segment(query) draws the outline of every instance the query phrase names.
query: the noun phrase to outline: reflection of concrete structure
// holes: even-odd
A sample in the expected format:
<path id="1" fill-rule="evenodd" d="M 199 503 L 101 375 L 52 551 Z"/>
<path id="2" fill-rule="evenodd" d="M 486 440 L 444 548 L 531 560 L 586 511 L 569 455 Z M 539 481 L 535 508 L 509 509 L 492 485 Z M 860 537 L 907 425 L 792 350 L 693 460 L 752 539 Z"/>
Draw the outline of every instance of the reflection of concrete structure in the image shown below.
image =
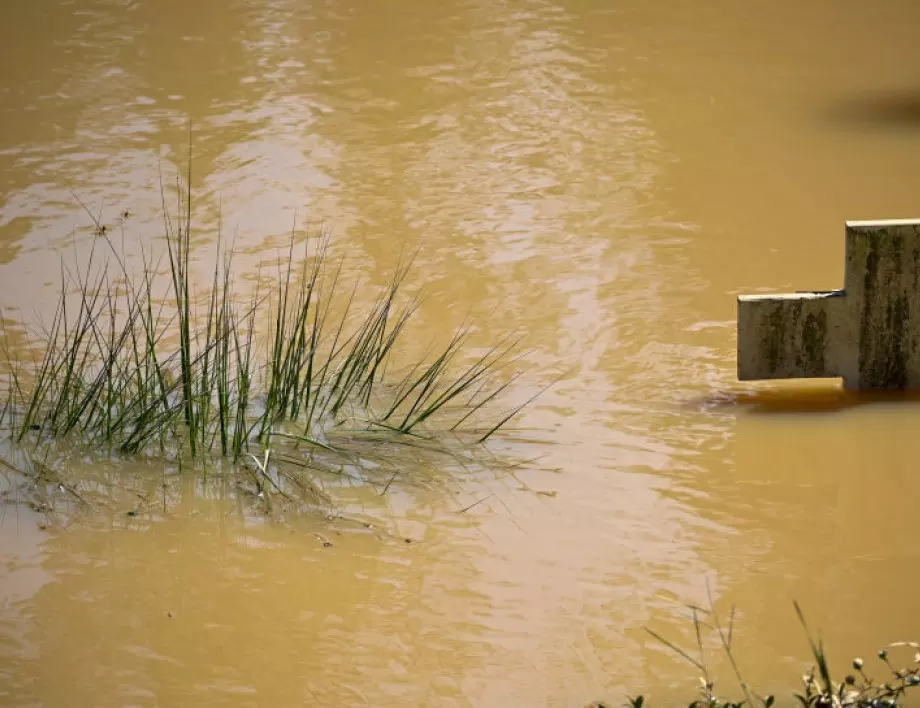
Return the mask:
<path id="1" fill-rule="evenodd" d="M 847 388 L 897 388 L 920 387 L 920 220 L 900 221 L 848 222 L 846 228 L 845 289 L 831 292 L 741 296 L 738 301 L 738 377 L 742 380 L 792 378 L 842 377 Z"/>

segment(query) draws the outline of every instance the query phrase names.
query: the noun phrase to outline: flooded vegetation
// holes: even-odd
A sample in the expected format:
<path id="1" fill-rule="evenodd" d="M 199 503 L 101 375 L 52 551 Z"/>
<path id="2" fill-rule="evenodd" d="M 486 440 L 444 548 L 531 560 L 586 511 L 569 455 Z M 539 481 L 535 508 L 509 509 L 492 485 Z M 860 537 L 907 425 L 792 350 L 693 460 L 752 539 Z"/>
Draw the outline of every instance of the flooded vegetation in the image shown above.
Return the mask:
<path id="1" fill-rule="evenodd" d="M 749 383 L 736 380 L 736 295 L 836 288 L 842 281 L 844 220 L 917 217 L 917 2 L 739 2 L 491 0 L 305 2 L 290 0 L 33 0 L 7 3 L 0 35 L 0 274 L 0 407 L 8 435 L 0 484 L 0 705 L 315 705 L 576 706 L 643 695 L 646 707 L 700 699 L 699 669 L 647 630 L 698 658 L 692 607 L 711 607 L 732 631 L 733 666 L 708 615 L 706 671 L 720 701 L 743 700 L 738 673 L 756 696 L 792 697 L 813 665 L 816 696 L 827 689 L 792 603 L 798 600 L 838 693 L 859 656 L 875 685 L 894 679 L 873 651 L 917 637 L 913 519 L 920 410 L 916 396 L 858 396 L 832 381 Z M 911 649 L 890 649 L 893 670 L 913 669 Z M 188 175 L 189 125 L 193 126 L 193 170 Z"/>
<path id="2" fill-rule="evenodd" d="M 475 453 L 530 402 L 484 417 L 490 407 L 504 404 L 502 396 L 521 372 L 502 372 L 511 366 L 518 340 L 511 337 L 472 356 L 464 350 L 473 324 L 464 324 L 444 345 L 413 362 L 393 362 L 421 300 L 401 296 L 411 262 L 398 268 L 391 281 L 364 312 L 353 312 L 358 282 L 342 296 L 342 263 L 327 264 L 328 238 L 299 246 L 293 233 L 286 253 L 268 277 L 275 281 L 264 296 L 257 290 L 241 305 L 234 291 L 233 252 L 217 250 L 211 287 L 198 295 L 190 285 L 191 194 L 179 192 L 186 211 L 177 218 L 164 213 L 166 258 L 142 255 L 142 271 L 135 275 L 99 220 L 92 216 L 95 240 L 83 271 L 61 264 L 60 293 L 50 325 L 27 327 L 24 347 L 34 358 L 6 349 L 7 385 L 0 421 L 10 452 L 3 464 L 39 489 L 51 484 L 85 506 L 90 505 L 66 458 L 56 466 L 51 460 L 63 446 L 113 460 L 144 459 L 178 467 L 195 461 L 204 478 L 215 475 L 208 465 L 217 459 L 229 462 L 235 488 L 246 487 L 270 514 L 277 506 L 296 509 L 329 500 L 319 477 L 345 476 L 377 485 L 384 494 L 400 475 L 411 475 L 405 464 L 426 456 L 453 468 L 483 464 Z M 166 280 L 166 292 L 156 296 L 155 281 Z M 107 250 L 117 266 L 113 275 L 110 260 L 96 250 Z M 32 507 L 44 509 L 53 506 L 41 498 Z M 488 467 L 501 467 L 501 460 L 492 454 Z M 16 456 L 26 463 L 20 468 L 10 458 Z M 169 486 L 163 483 L 164 511 Z M 165 274 L 157 266 L 166 259 Z"/>

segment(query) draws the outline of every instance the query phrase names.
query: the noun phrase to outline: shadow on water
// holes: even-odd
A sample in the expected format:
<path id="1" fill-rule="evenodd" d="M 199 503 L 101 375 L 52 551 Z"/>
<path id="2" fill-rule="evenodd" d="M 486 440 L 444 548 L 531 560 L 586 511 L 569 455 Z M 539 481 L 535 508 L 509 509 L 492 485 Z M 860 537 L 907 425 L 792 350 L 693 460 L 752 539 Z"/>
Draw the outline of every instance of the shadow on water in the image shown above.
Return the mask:
<path id="1" fill-rule="evenodd" d="M 866 92 L 835 102 L 829 107 L 828 116 L 834 122 L 845 127 L 916 129 L 920 130 L 920 88 Z"/>
<path id="2" fill-rule="evenodd" d="M 897 390 L 853 391 L 844 389 L 839 380 L 827 379 L 812 383 L 792 382 L 776 383 L 774 387 L 736 392 L 721 391 L 715 393 L 696 403 L 708 408 L 740 409 L 747 413 L 755 415 L 797 414 L 829 414 L 874 405 L 899 405 L 903 406 L 920 404 L 920 390 Z"/>

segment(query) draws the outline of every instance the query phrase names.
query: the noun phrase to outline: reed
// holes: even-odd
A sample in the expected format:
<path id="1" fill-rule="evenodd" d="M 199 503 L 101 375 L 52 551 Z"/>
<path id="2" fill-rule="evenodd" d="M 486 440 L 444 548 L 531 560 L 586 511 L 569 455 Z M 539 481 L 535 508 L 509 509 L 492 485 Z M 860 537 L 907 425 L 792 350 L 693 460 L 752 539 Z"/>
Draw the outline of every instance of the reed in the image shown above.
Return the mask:
<path id="1" fill-rule="evenodd" d="M 10 352 L 3 337 L 3 353 L 9 373 L 6 395 L 0 402 L 0 426 L 15 443 L 34 447 L 65 441 L 116 454 L 204 460 L 220 458 L 247 465 L 251 457 L 268 465 L 267 450 L 277 451 L 274 460 L 293 459 L 329 470 L 362 464 L 386 440 L 429 450 L 450 448 L 455 440 L 478 446 L 507 423 L 521 407 L 494 413 L 494 406 L 515 378 L 505 371 L 514 362 L 519 340 L 511 336 L 475 359 L 465 355 L 471 329 L 463 326 L 444 347 L 412 363 L 393 361 L 418 309 L 418 299 L 402 295 L 413 259 L 402 262 L 368 308 L 357 307 L 358 286 L 343 287 L 343 261 L 332 262 L 328 236 L 299 245 L 293 232 L 285 254 L 280 258 L 275 286 L 241 300 L 235 289 L 233 249 L 219 242 L 209 286 L 203 294 L 194 292 L 191 273 L 192 202 L 188 191 L 177 185 L 179 218 L 170 217 L 164 201 L 165 256 L 157 259 L 144 250 L 139 272 L 132 272 L 109 232 L 95 217 L 96 237 L 84 268 L 61 266 L 57 305 L 49 326 L 27 326 L 37 357 L 30 361 Z M 259 332 L 263 322 L 271 322 L 267 332 Z"/>

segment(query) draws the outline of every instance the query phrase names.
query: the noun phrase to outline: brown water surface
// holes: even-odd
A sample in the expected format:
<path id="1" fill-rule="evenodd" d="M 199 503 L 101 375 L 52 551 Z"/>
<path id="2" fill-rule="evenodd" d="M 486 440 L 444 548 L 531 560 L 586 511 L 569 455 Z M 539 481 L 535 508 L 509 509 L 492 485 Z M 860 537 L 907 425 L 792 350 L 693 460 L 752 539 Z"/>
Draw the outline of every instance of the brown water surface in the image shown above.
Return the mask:
<path id="1" fill-rule="evenodd" d="M 353 492 L 346 502 L 382 520 L 386 533 L 360 533 L 311 519 L 287 525 L 257 522 L 192 489 L 169 514 L 147 519 L 115 514 L 42 530 L 26 507 L 7 505 L 0 529 L 0 704 L 53 706 L 191 705 L 566 706 L 643 691 L 663 702 L 691 699 L 697 673 L 642 631 L 647 626 L 682 643 L 692 641 L 685 602 L 738 607 L 735 650 L 747 680 L 765 692 L 793 685 L 807 664 L 807 648 L 790 603 L 800 601 L 839 665 L 888 641 L 920 637 L 913 510 L 920 496 L 920 403 L 913 399 L 852 397 L 832 382 L 740 385 L 734 375 L 734 297 L 741 292 L 835 288 L 843 278 L 843 220 L 920 216 L 920 4 L 913 0 L 709 0 L 438 0 L 4 0 L 0 37 L 0 305 L 12 319 L 53 305 L 60 254 L 84 252 L 93 235 L 72 191 L 112 226 L 125 209 L 127 245 L 154 242 L 161 223 L 159 182 L 184 169 L 189 119 L 194 127 L 196 248 L 212 244 L 218 221 L 235 234 L 244 269 L 274 251 L 294 222 L 331 231 L 353 274 L 382 284 L 406 249 L 421 248 L 414 277 L 430 294 L 418 316 L 427 335 L 444 336 L 471 314 L 484 344 L 519 326 L 527 332 L 534 391 L 563 371 L 565 377 L 519 420 L 542 440 L 540 461 L 519 471 L 444 489 Z"/>

